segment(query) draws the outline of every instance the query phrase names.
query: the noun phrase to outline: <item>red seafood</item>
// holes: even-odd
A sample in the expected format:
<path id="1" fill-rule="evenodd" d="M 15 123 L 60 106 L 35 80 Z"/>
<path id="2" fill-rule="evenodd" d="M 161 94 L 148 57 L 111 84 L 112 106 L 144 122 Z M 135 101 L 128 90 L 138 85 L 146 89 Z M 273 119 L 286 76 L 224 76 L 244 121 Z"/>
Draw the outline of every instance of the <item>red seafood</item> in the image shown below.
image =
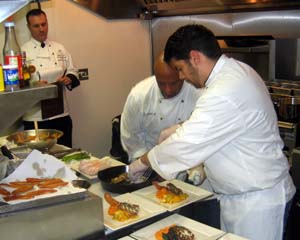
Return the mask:
<path id="1" fill-rule="evenodd" d="M 125 221 L 131 218 L 133 218 L 137 216 L 139 212 L 139 206 L 135 204 L 132 204 L 124 202 L 120 202 L 113 198 L 110 194 L 106 192 L 104 195 L 105 200 L 110 204 L 110 206 L 108 210 L 108 214 L 112 216 L 113 218 L 114 219 L 118 221 Z"/>
<path id="2" fill-rule="evenodd" d="M 156 196 L 162 203 L 166 203 L 171 204 L 175 203 L 180 202 L 188 198 L 188 194 L 184 193 L 181 189 L 177 187 L 173 184 L 172 183 L 168 183 L 166 186 L 162 186 L 157 183 L 159 182 L 153 182 L 153 184 L 156 188 L 157 189 Z"/>

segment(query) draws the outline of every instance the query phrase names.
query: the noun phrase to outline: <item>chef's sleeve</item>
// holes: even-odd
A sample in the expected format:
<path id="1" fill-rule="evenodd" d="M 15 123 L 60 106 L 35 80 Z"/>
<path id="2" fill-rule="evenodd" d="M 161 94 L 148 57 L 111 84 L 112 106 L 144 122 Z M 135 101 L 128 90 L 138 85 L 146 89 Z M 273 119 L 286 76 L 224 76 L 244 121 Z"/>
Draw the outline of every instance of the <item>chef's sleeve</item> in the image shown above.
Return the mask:
<path id="1" fill-rule="evenodd" d="M 152 167 L 156 172 L 166 179 L 173 179 L 179 172 L 187 170 L 196 166 L 202 163 L 208 159 L 219 150 L 242 133 L 245 129 L 245 122 L 242 115 L 239 112 L 236 106 L 226 99 L 216 96 L 211 96 L 197 102 L 196 107 L 189 120 L 185 121 L 178 130 L 162 143 L 156 146 L 149 152 L 148 157 Z"/>
<path id="2" fill-rule="evenodd" d="M 67 85 L 67 89 L 71 91 L 73 89 L 79 86 L 80 84 L 80 82 L 78 76 L 78 70 L 75 66 L 73 62 L 73 60 L 71 54 L 64 48 L 63 47 L 64 55 L 64 59 L 65 57 L 64 64 L 65 66 L 63 67 L 67 69 L 66 76 L 70 78 L 71 80 L 71 84 Z"/>
<path id="3" fill-rule="evenodd" d="M 129 161 L 131 161 L 138 158 L 148 151 L 146 145 L 145 138 L 146 140 L 145 132 L 142 127 L 142 116 L 141 105 L 139 99 L 135 96 L 130 93 L 125 103 L 121 117 L 121 142 L 124 149 L 127 153 L 129 157 Z"/>

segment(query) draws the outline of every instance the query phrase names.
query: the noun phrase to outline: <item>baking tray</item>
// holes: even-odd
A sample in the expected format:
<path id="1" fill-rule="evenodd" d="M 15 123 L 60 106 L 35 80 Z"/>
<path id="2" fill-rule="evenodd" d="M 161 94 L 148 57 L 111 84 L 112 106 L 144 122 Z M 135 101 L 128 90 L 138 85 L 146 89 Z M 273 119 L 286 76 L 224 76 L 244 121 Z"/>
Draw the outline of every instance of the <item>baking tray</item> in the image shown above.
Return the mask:
<path id="1" fill-rule="evenodd" d="M 66 195 L 62 195 L 51 197 L 33 200 L 33 201 L 22 202 L 20 203 L 11 205 L 4 202 L 0 202 L 1 206 L 0 207 L 0 217 L 4 215 L 6 216 L 12 213 L 16 213 L 17 212 L 35 208 L 50 206 L 52 205 L 65 203 L 71 201 L 83 199 L 88 197 L 91 195 L 86 191 L 84 192 L 80 192 Z"/>

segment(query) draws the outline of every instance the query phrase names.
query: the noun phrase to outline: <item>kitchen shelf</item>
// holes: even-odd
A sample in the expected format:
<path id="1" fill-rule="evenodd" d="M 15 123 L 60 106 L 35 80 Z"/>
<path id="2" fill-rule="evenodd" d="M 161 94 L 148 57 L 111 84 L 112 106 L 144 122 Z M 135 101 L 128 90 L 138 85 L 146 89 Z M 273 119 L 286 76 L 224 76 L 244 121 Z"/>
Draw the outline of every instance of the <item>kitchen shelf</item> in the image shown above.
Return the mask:
<path id="1" fill-rule="evenodd" d="M 33 106 L 41 100 L 46 99 L 53 98 L 57 97 L 57 85 L 46 85 L 44 86 L 26 88 L 19 90 L 11 92 L 6 91 L 0 93 L 0 111 L 1 115 L 0 120 L 0 135 L 9 127 L 19 118 Z"/>
<path id="2" fill-rule="evenodd" d="M 0 10 L 1 8 L 0 15 L 0 22 L 4 21 L 6 19 L 18 11 L 25 6 L 31 2 L 31 1 L 27 0 L 21 1 L 23 0 L 13 0 L 11 1 L 0 1 Z"/>
<path id="3" fill-rule="evenodd" d="M 0 0 L 0 10 L 1 8 L 0 15 L 0 22 L 2 22 L 12 15 L 17 12 L 24 7 L 30 3 L 34 3 L 46 1 L 48 0 Z"/>

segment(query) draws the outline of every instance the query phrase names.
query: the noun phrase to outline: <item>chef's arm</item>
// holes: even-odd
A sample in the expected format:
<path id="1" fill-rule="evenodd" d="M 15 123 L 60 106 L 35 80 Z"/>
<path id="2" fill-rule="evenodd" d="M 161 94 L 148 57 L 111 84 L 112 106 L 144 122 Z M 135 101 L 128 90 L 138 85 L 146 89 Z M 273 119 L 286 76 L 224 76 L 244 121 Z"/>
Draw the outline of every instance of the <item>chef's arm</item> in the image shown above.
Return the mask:
<path id="1" fill-rule="evenodd" d="M 65 76 L 69 78 L 71 82 L 67 85 L 66 86 L 68 90 L 73 91 L 71 90 L 79 86 L 80 84 L 80 82 L 77 76 L 73 74 L 69 73 L 71 74 L 68 74 Z"/>
<path id="2" fill-rule="evenodd" d="M 160 132 L 158 143 L 159 144 L 165 140 L 174 133 L 175 133 L 178 128 L 180 127 L 183 122 L 181 122 L 181 123 L 173 125 L 171 127 L 164 129 Z"/>
<path id="3" fill-rule="evenodd" d="M 145 136 L 145 131 L 142 126 L 143 126 L 143 121 L 142 112 L 139 101 L 131 92 L 128 96 L 121 115 L 120 132 L 121 142 L 124 149 L 127 153 L 129 157 L 129 161 L 131 162 L 137 159 L 148 151 L 146 147 Z"/>
<path id="4" fill-rule="evenodd" d="M 65 49 L 64 50 L 65 62 L 65 66 L 66 70 L 63 75 L 62 77 L 64 84 L 68 90 L 72 91 L 72 90 L 80 85 L 80 82 L 78 76 L 78 69 L 74 66 L 71 54 Z"/>
<path id="5" fill-rule="evenodd" d="M 203 183 L 203 182 L 206 178 L 206 174 L 205 173 L 203 164 L 201 164 L 191 169 L 187 170 L 187 172 L 181 172 L 187 174 L 186 179 L 179 179 L 181 178 L 177 176 L 181 174 L 179 173 L 176 177 L 176 178 L 183 181 L 185 180 L 192 184 L 197 186 Z M 140 162 L 146 166 L 150 167 L 151 165 L 147 156 L 148 153 L 147 153 L 140 157 Z"/>
<path id="6" fill-rule="evenodd" d="M 140 158 L 142 163 L 147 166 L 150 167 L 151 165 L 149 160 L 147 156 L 148 152 L 146 153 L 142 156 Z"/>
<path id="7" fill-rule="evenodd" d="M 159 144 L 169 137 L 171 135 L 176 132 L 176 130 L 180 127 L 183 122 L 182 123 L 176 124 L 172 126 L 161 131 L 159 138 L 158 143 Z M 151 165 L 147 156 L 148 152 L 147 152 L 140 157 L 142 163 L 148 166 L 152 166 Z"/>

